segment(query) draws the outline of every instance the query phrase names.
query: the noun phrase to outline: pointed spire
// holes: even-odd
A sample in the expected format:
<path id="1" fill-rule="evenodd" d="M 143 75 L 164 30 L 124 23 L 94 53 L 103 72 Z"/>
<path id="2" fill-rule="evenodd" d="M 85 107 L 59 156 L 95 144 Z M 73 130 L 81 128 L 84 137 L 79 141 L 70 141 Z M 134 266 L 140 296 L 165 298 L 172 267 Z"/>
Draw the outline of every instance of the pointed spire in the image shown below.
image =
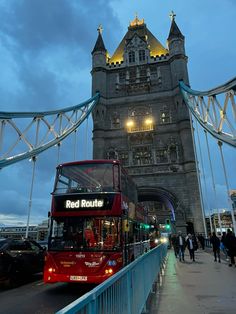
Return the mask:
<path id="1" fill-rule="evenodd" d="M 180 30 L 179 29 L 175 21 L 176 14 L 172 11 L 171 11 L 170 15 L 169 15 L 171 19 L 172 23 L 171 21 L 171 26 L 168 38 L 167 39 L 168 41 L 172 39 L 173 38 L 179 38 L 184 39 L 184 37 Z"/>
<path id="2" fill-rule="evenodd" d="M 97 30 L 98 32 L 98 37 L 93 50 L 92 53 L 92 54 L 96 51 L 105 51 L 105 52 L 107 51 L 104 44 L 102 36 L 102 32 L 103 30 L 101 25 L 100 24 Z"/>

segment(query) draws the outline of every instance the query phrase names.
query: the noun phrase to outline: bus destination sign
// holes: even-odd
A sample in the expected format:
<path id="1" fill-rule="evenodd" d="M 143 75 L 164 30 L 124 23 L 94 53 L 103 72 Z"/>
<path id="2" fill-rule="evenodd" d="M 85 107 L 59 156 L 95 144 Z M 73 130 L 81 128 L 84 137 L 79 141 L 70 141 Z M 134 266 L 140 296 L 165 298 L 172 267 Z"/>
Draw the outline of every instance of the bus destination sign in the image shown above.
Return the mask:
<path id="1" fill-rule="evenodd" d="M 95 194 L 87 195 L 86 194 L 78 195 L 79 194 L 74 195 L 70 194 L 72 195 L 55 195 L 53 201 L 53 205 L 54 211 L 59 212 L 68 212 L 96 210 L 112 210 L 112 208 L 114 200 L 114 194 L 105 194 L 107 195 L 102 194 L 98 194 L 94 195 Z"/>
<path id="2" fill-rule="evenodd" d="M 92 200 L 83 199 L 79 200 L 66 200 L 65 203 L 65 207 L 66 209 L 75 208 L 102 208 L 104 204 L 104 200 L 102 199 L 94 199 Z"/>

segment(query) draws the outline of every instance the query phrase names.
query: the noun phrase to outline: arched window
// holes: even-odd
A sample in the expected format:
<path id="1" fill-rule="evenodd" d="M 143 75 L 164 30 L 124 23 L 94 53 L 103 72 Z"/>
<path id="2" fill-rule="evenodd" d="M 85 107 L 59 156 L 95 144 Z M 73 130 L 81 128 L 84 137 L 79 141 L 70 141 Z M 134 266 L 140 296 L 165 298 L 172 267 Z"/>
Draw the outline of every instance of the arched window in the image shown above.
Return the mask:
<path id="1" fill-rule="evenodd" d="M 145 61 L 145 50 L 139 50 L 139 61 Z"/>
<path id="2" fill-rule="evenodd" d="M 129 57 L 129 63 L 134 63 L 135 61 L 135 52 L 134 51 L 130 51 L 128 55 Z"/>

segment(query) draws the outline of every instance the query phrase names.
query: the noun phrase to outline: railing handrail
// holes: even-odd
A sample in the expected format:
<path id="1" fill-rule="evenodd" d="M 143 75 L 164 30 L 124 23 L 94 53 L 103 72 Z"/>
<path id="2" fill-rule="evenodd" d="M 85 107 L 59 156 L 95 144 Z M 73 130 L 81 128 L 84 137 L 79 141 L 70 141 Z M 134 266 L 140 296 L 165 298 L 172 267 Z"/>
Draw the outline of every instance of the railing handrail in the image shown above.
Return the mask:
<path id="1" fill-rule="evenodd" d="M 144 287 L 143 288 L 145 296 L 145 301 L 143 298 L 142 303 L 142 309 L 147 299 L 149 292 L 151 291 L 152 285 L 156 278 L 160 270 L 163 261 L 166 255 L 167 249 L 166 245 L 162 244 L 157 247 L 149 251 L 143 255 L 139 257 L 133 262 L 122 269 L 107 280 L 99 285 L 89 292 L 85 294 L 73 302 L 57 312 L 56 314 L 64 314 L 81 313 L 78 311 L 84 310 L 88 305 L 88 311 L 85 313 L 92 314 L 98 314 L 113 313 L 111 312 L 102 312 L 96 311 L 95 306 L 92 306 L 91 303 L 96 303 L 103 292 L 107 292 L 110 288 L 114 288 L 112 292 L 114 294 L 114 289 L 115 284 L 124 279 L 124 282 L 129 282 L 131 289 L 133 289 L 135 278 L 131 278 L 131 275 L 135 276 L 135 271 L 139 267 L 144 267 L 146 262 L 150 263 L 156 262 L 152 265 L 156 268 L 156 273 L 145 273 L 145 278 L 152 279 L 147 283 L 148 287 L 145 287 L 145 283 L 143 282 Z M 138 314 L 137 311 L 128 310 L 122 313 Z M 127 302 L 127 296 L 125 293 L 123 302 Z M 116 300 L 117 304 L 118 309 L 120 305 L 120 300 Z M 131 295 L 131 290 L 127 293 Z M 110 303 L 109 302 L 109 297 L 106 302 Z M 136 301 L 140 303 L 140 300 L 136 300 Z M 138 272 L 140 277 L 141 273 Z M 148 263 L 147 270 L 149 267 Z M 91 307 L 93 308 L 91 311 Z M 144 273 L 141 274 L 144 275 Z"/>

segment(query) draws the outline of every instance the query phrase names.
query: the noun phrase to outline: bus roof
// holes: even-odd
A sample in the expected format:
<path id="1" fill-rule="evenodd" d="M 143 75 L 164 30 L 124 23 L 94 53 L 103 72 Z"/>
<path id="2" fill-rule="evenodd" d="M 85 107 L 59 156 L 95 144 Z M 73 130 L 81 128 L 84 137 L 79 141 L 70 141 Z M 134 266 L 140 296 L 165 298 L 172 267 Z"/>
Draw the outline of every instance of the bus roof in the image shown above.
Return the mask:
<path id="1" fill-rule="evenodd" d="M 97 159 L 93 160 L 88 160 L 78 161 L 63 163 L 58 165 L 57 168 L 66 166 L 78 165 L 89 164 L 99 164 L 99 163 L 103 164 L 107 163 L 105 164 L 120 164 L 120 161 L 118 160 L 101 159 L 100 159 Z"/>

